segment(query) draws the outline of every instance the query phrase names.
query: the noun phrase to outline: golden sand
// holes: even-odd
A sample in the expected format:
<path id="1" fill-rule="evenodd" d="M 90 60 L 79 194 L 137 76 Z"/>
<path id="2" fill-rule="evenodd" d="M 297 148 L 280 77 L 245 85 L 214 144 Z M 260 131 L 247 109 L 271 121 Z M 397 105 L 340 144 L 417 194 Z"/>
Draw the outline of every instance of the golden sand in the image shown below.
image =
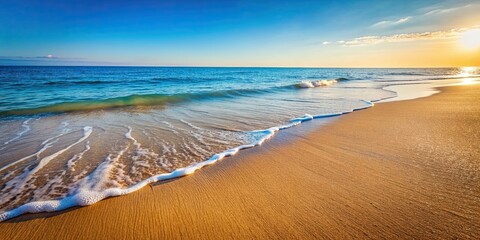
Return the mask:
<path id="1" fill-rule="evenodd" d="M 315 122 L 281 132 L 278 137 L 258 148 L 246 150 L 213 166 L 205 168 L 193 175 L 146 188 L 130 195 L 104 200 L 92 206 L 55 213 L 25 215 L 0 224 L 1 239 L 98 239 L 245 238 L 279 238 L 283 239 L 302 238 L 357 238 L 480 239 L 480 85 L 445 87 L 439 95 L 415 100 L 378 104 L 370 109 L 343 116 L 327 126 L 314 131 Z"/>

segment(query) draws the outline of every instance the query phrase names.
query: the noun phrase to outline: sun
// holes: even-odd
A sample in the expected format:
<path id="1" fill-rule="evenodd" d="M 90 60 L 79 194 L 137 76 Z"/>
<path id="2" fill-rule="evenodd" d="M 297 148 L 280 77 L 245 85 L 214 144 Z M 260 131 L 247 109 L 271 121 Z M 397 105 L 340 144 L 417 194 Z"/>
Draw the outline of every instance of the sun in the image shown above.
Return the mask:
<path id="1" fill-rule="evenodd" d="M 460 43 L 465 49 L 472 50 L 480 49 L 480 29 L 470 29 L 472 30 L 465 31 L 460 38 Z"/>

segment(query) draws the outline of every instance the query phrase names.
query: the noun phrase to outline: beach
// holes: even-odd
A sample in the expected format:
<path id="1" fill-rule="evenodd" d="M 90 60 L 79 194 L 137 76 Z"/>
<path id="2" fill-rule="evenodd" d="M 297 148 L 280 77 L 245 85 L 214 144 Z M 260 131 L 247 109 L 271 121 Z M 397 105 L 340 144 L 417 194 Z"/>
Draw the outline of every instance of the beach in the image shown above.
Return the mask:
<path id="1" fill-rule="evenodd" d="M 269 238 L 284 239 L 317 238 L 432 239 L 480 239 L 480 152 L 478 148 L 480 141 L 480 84 L 441 88 L 441 93 L 426 98 L 377 104 L 372 108 L 339 117 L 324 127 L 318 127 L 314 121 L 280 132 L 277 137 L 258 147 L 245 150 L 214 165 L 202 169 L 195 174 L 146 187 L 129 195 L 107 199 L 91 206 L 52 213 L 28 214 L 0 223 L 0 235 L 7 239 L 115 239 L 230 238 Z"/>

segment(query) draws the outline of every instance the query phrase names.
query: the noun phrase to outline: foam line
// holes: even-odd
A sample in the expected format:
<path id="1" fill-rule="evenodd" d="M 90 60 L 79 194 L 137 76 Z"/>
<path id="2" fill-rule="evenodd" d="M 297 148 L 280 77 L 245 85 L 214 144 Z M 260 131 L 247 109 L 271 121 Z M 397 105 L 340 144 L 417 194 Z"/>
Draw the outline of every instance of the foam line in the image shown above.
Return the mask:
<path id="1" fill-rule="evenodd" d="M 37 157 L 44 151 L 50 147 L 56 141 L 52 142 L 52 140 L 57 139 L 70 131 L 70 129 L 66 128 L 65 128 L 68 124 L 68 122 L 62 122 L 62 125 L 64 128 L 61 133 L 53 137 L 49 138 L 45 140 L 41 143 L 42 148 L 36 152 L 32 154 L 22 158 L 16 161 L 6 165 L 1 168 L 0 167 L 0 172 L 8 168 L 26 160 L 31 158 L 32 157 L 37 156 Z"/>
<path id="2" fill-rule="evenodd" d="M 88 138 L 92 132 L 92 127 L 87 126 L 83 128 L 84 133 L 83 137 L 78 140 L 72 144 L 46 157 L 42 158 L 39 162 L 34 168 L 30 170 L 26 169 L 22 175 L 18 176 L 6 183 L 6 187 L 15 187 L 11 192 L 16 192 L 21 191 L 21 187 L 23 187 L 33 176 L 37 172 L 47 165 L 50 161 L 54 159 L 74 146 L 82 142 Z M 0 219 L 1 221 L 1 216 Z"/>
<path id="3" fill-rule="evenodd" d="M 364 101 L 367 106 L 354 109 L 341 113 L 325 114 L 313 116 L 307 114 L 301 117 L 293 119 L 289 123 L 284 125 L 261 130 L 252 131 L 252 133 L 263 133 L 263 137 L 252 143 L 243 145 L 215 154 L 208 159 L 202 162 L 195 163 L 189 166 L 177 169 L 170 173 L 159 174 L 148 178 L 125 189 L 119 188 L 110 188 L 100 191 L 93 188 L 94 185 L 98 185 L 98 182 L 94 183 L 88 183 L 90 187 L 81 187 L 71 195 L 62 199 L 54 200 L 30 202 L 14 209 L 0 213 L 0 222 L 10 219 L 23 214 L 30 213 L 48 212 L 59 211 L 76 206 L 86 206 L 91 205 L 103 199 L 110 197 L 124 195 L 134 192 L 144 187 L 149 184 L 165 180 L 181 177 L 192 174 L 196 171 L 206 166 L 212 165 L 226 157 L 232 156 L 236 154 L 241 150 L 250 148 L 262 145 L 266 141 L 272 138 L 278 131 L 300 125 L 302 122 L 312 120 L 316 118 L 322 118 L 338 116 L 355 111 L 372 107 L 373 103 L 369 101 Z M 95 179 L 100 173 L 102 180 L 105 175 L 103 173 L 109 171 L 112 166 L 108 156 L 105 162 L 99 165 L 95 171 L 89 176 L 85 180 Z M 125 135 L 125 137 L 135 142 L 137 141 L 131 135 L 131 128 L 128 126 L 128 131 Z"/>
<path id="4" fill-rule="evenodd" d="M 71 170 L 69 171 L 74 171 L 75 169 L 74 167 L 77 161 L 81 159 L 85 153 L 91 149 L 90 144 L 89 146 L 90 142 L 88 140 L 85 145 L 85 149 L 81 152 L 76 154 L 67 161 L 67 169 Z"/>
<path id="5" fill-rule="evenodd" d="M 295 119 L 290 120 L 290 122 L 295 122 L 299 121 L 301 122 L 306 121 L 313 120 L 313 116 L 308 114 L 305 114 L 304 116 L 297 118 L 293 118 Z"/>
<path id="6" fill-rule="evenodd" d="M 317 115 L 313 116 L 314 119 L 321 118 L 327 118 L 332 117 L 339 116 L 343 114 L 342 112 L 338 112 L 338 113 L 325 114 Z"/>
<path id="7" fill-rule="evenodd" d="M 36 152 L 32 154 L 22 158 L 16 161 L 6 165 L 1 168 L 0 167 L 0 172 L 8 168 L 26 160 L 31 158 L 32 157 L 37 156 L 47 149 L 51 146 L 51 143 L 46 143 L 48 144 L 43 145 L 43 147 L 39 150 Z"/>
<path id="8" fill-rule="evenodd" d="M 11 139 L 4 142 L 4 145 L 6 145 L 13 141 L 17 140 L 18 139 L 24 135 L 26 133 L 31 130 L 31 129 L 28 123 L 32 119 L 26 119 L 22 124 L 22 130 L 16 133 L 15 135 L 16 136 Z M 1 150 L 2 150 L 7 146 L 5 146 L 0 149 Z"/>

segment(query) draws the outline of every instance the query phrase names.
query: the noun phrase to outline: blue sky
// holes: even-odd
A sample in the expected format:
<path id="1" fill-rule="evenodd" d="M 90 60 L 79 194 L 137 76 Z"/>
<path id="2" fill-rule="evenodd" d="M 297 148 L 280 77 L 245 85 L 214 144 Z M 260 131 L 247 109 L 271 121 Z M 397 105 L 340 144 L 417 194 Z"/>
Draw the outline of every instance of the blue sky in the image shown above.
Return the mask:
<path id="1" fill-rule="evenodd" d="M 210 66 L 388 66 L 425 66 L 476 65 L 480 63 L 474 52 L 454 51 L 455 46 L 446 44 L 461 36 L 464 30 L 480 26 L 480 3 L 476 1 L 325 1 L 260 1 L 177 1 L 173 2 L 151 1 L 76 1 L 38 0 L 10 1 L 0 0 L 0 65 L 117 65 Z M 421 61 L 413 55 L 422 53 L 421 59 L 436 58 L 432 62 Z M 461 65 L 450 60 L 462 57 Z M 418 35 L 429 32 L 433 36 Z"/>

